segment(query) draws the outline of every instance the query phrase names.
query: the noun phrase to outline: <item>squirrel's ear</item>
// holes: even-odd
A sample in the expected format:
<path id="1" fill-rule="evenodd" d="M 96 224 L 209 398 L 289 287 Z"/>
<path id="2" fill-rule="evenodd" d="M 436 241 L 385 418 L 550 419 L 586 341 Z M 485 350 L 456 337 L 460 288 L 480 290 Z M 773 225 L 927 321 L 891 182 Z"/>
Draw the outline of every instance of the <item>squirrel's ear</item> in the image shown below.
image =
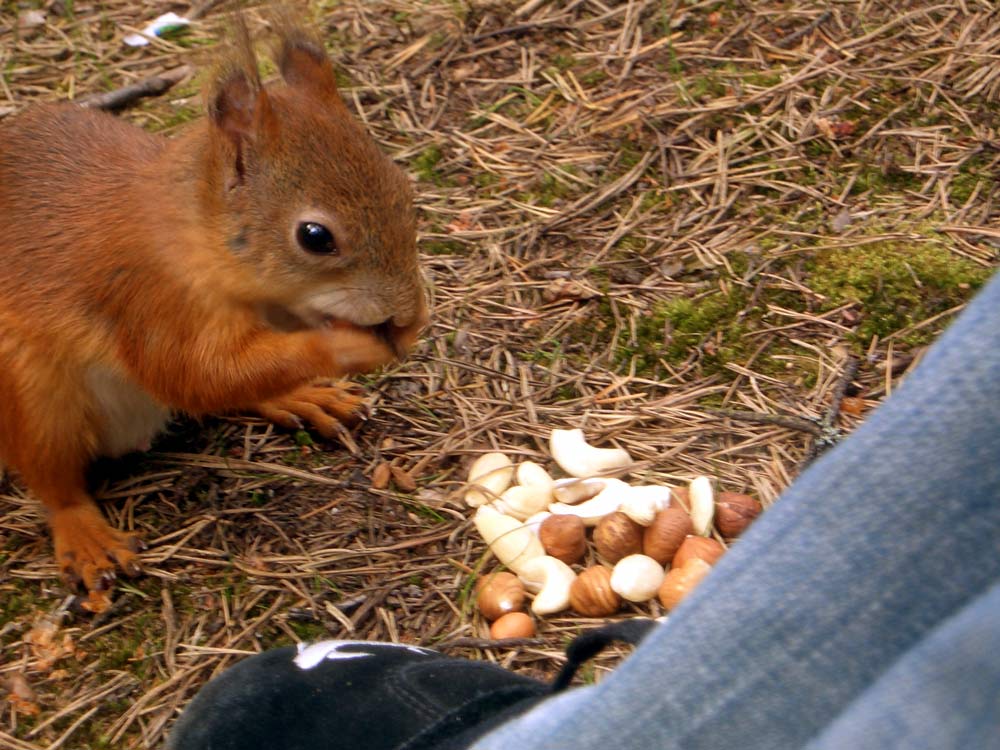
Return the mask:
<path id="1" fill-rule="evenodd" d="M 213 124 L 234 143 L 240 143 L 252 133 L 258 108 L 266 99 L 258 83 L 253 80 L 243 71 L 237 69 L 230 71 L 216 82 L 208 97 L 208 114 Z"/>
<path id="2" fill-rule="evenodd" d="M 281 31 L 280 43 L 276 51 L 275 59 L 283 79 L 288 85 L 312 90 L 322 96 L 335 96 L 337 92 L 336 79 L 332 64 L 321 43 L 300 29 L 285 29 Z"/>

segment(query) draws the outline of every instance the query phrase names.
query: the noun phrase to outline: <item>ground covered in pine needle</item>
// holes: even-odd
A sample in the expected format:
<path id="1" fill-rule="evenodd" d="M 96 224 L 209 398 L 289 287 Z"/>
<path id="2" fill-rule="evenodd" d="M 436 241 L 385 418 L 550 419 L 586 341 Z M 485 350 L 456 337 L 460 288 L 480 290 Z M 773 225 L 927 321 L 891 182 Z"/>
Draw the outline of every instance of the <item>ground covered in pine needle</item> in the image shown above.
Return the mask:
<path id="1" fill-rule="evenodd" d="M 430 646 L 542 677 L 555 673 L 568 640 L 596 622 L 570 613 L 541 619 L 537 639 L 494 647 L 470 594 L 475 570 L 493 568 L 461 496 L 470 460 L 492 448 L 550 465 L 546 442 L 552 427 L 582 427 L 594 444 L 624 446 L 640 464 L 634 480 L 674 484 L 707 473 L 724 489 L 752 493 L 768 506 L 812 457 L 855 426 L 890 393 L 994 268 L 1000 243 L 997 161 L 1000 156 L 1000 16 L 991 0 L 725 0 L 556 0 L 357 0 L 309 4 L 338 68 L 344 96 L 389 153 L 413 175 L 419 203 L 422 259 L 433 303 L 433 323 L 407 362 L 365 379 L 375 413 L 341 445 L 237 415 L 177 422 L 151 453 L 95 466 L 94 488 L 113 523 L 146 539 L 146 576 L 119 582 L 111 610 L 97 617 L 79 613 L 57 575 L 42 512 L 12 475 L 0 485 L 0 746 L 13 749 L 157 747 L 184 704 L 206 680 L 243 656 L 271 646 L 324 637 L 389 640 Z M 84 99 L 163 75 L 165 92 L 130 103 L 121 116 L 170 135 L 202 113 L 195 70 L 211 57 L 225 27 L 225 3 L 0 2 L 0 118 L 40 100 Z M 126 47 L 121 38 L 169 9 L 197 17 L 193 27 L 143 48 Z M 617 663 L 622 651 L 600 658 L 582 679 L 595 680 Z M 395 469 L 389 486 L 373 488 L 372 473 L 385 462 Z M 619 617 L 663 614 L 651 603 L 626 607 Z M 253 33 L 267 36 L 263 14 L 250 11 Z"/>

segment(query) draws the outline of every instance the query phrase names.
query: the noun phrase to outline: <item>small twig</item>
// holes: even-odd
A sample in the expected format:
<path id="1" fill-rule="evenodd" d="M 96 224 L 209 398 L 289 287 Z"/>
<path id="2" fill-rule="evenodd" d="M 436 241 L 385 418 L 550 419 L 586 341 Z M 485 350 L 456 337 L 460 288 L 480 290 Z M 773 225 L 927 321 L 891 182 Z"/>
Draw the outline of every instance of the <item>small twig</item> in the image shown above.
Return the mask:
<path id="1" fill-rule="evenodd" d="M 474 44 L 499 36 L 507 35 L 518 36 L 538 30 L 566 31 L 573 30 L 572 26 L 561 23 L 529 23 L 519 24 L 490 31 L 475 35 L 469 41 Z"/>
<path id="2" fill-rule="evenodd" d="M 800 469 L 803 468 L 821 454 L 838 443 L 843 436 L 837 425 L 841 404 L 847 390 L 857 375 L 860 367 L 860 361 L 852 357 L 845 363 L 843 371 L 834 387 L 829 407 L 823 417 L 814 419 L 788 415 L 778 415 L 720 408 L 705 408 L 706 412 L 722 417 L 752 423 L 774 425 L 807 433 L 812 437 L 812 442 Z"/>
<path id="3" fill-rule="evenodd" d="M 141 98 L 161 95 L 192 73 L 192 68 L 188 65 L 182 65 L 166 71 L 156 76 L 144 79 L 115 90 L 86 96 L 75 101 L 81 106 L 106 110 L 114 110 L 123 108 Z"/>
<path id="4" fill-rule="evenodd" d="M 807 433 L 816 438 L 820 438 L 822 434 L 820 425 L 816 421 L 801 417 L 786 415 L 778 415 L 720 408 L 706 408 L 705 411 L 711 414 L 740 421 L 778 426 Z"/>
<path id="5" fill-rule="evenodd" d="M 811 22 L 800 29 L 777 41 L 774 46 L 787 50 L 803 38 L 811 33 L 832 17 L 832 11 L 827 10 Z"/>
<path id="6" fill-rule="evenodd" d="M 540 638 L 514 638 L 498 639 L 463 637 L 457 637 L 437 644 L 433 647 L 440 650 L 463 648 L 488 649 L 501 648 L 510 648 L 528 646 L 538 646 L 544 644 Z"/>
<path id="7" fill-rule="evenodd" d="M 187 14 L 187 18 L 190 20 L 196 20 L 206 15 L 217 6 L 221 4 L 224 0 L 203 0 L 203 2 L 193 5 L 191 10 Z"/>
<path id="8" fill-rule="evenodd" d="M 860 360 L 851 356 L 845 364 L 844 369 L 834 388 L 830 404 L 822 421 L 825 426 L 831 427 L 835 425 L 840 412 L 841 403 L 846 394 L 847 390 L 856 377 L 860 368 Z"/>

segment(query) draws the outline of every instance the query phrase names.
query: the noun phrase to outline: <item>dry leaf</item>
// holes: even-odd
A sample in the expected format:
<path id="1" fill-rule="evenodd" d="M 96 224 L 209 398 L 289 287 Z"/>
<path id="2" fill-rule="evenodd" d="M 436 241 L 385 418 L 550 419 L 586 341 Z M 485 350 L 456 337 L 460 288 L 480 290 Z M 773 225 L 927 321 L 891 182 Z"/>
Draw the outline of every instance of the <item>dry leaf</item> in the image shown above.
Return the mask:
<path id="1" fill-rule="evenodd" d="M 391 472 L 391 468 L 388 462 L 380 462 L 375 468 L 372 474 L 371 485 L 372 489 L 381 490 L 386 488 L 389 484 Z"/>
<path id="2" fill-rule="evenodd" d="M 390 470 L 393 480 L 398 488 L 404 492 L 414 492 L 417 488 L 417 483 L 409 472 L 401 467 L 391 465 Z"/>
<path id="3" fill-rule="evenodd" d="M 542 295 L 544 301 L 549 303 L 564 299 L 579 300 L 587 300 L 600 296 L 600 292 L 594 290 L 575 280 L 569 279 L 555 279 L 543 290 Z"/>

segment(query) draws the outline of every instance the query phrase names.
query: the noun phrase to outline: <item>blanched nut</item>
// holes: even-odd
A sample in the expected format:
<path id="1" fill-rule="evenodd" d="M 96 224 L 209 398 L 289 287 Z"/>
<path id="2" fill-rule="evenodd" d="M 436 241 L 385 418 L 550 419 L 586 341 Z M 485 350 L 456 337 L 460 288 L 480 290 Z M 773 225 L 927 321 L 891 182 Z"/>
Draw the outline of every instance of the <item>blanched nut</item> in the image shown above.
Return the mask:
<path id="1" fill-rule="evenodd" d="M 626 468 L 632 464 L 631 458 L 625 450 L 618 448 L 597 448 L 588 444 L 581 429 L 560 430 L 555 428 L 550 435 L 550 451 L 553 458 L 564 471 L 575 477 L 593 477 L 612 470 Z"/>
<path id="2" fill-rule="evenodd" d="M 611 580 L 611 589 L 627 600 L 638 603 L 647 601 L 655 596 L 665 576 L 664 568 L 650 557 L 640 554 L 634 554 L 624 558 L 617 563 L 612 571 Z"/>
<path id="3" fill-rule="evenodd" d="M 535 462 L 528 460 L 519 464 L 516 469 L 516 479 L 519 485 L 524 486 L 537 486 L 546 488 L 551 492 L 554 482 L 553 478 L 549 474 L 543 467 Z"/>
<path id="4" fill-rule="evenodd" d="M 523 566 L 529 559 L 544 556 L 544 550 L 537 536 L 531 529 L 512 517 L 502 514 L 490 505 L 482 505 L 477 510 L 473 520 L 478 531 L 499 561 L 519 575 Z"/>
<path id="5" fill-rule="evenodd" d="M 715 510 L 713 491 L 710 479 L 704 476 L 698 476 L 689 484 L 689 510 L 695 534 L 704 537 L 709 535 L 711 528 Z"/>
<path id="6" fill-rule="evenodd" d="M 510 486 L 514 473 L 514 467 L 509 457 L 502 453 L 497 452 L 485 453 L 474 461 L 469 469 L 468 482 L 469 487 L 465 493 L 464 500 L 469 507 L 478 507 L 495 500 Z"/>
<path id="7" fill-rule="evenodd" d="M 570 607 L 570 588 L 576 577 L 575 573 L 568 565 L 553 557 L 545 555 L 526 561 L 522 566 L 519 576 L 526 589 L 537 593 L 530 608 L 536 615 L 544 615 L 562 611 Z"/>
<path id="8" fill-rule="evenodd" d="M 494 504 L 499 511 L 522 521 L 535 514 L 545 510 L 552 500 L 551 489 L 537 485 L 516 485 L 506 489 Z"/>
<path id="9" fill-rule="evenodd" d="M 657 513 L 669 506 L 671 499 L 671 488 L 667 486 L 649 485 L 631 486 L 619 510 L 628 516 L 639 525 L 646 527 L 652 523 Z"/>
<path id="10" fill-rule="evenodd" d="M 580 516 L 588 526 L 594 526 L 605 516 L 618 510 L 625 499 L 630 488 L 628 484 L 619 479 L 610 478 L 602 480 L 604 487 L 600 493 L 590 499 L 576 505 L 570 505 L 562 503 L 553 503 L 548 507 L 553 514 L 560 515 L 568 514 Z"/>

